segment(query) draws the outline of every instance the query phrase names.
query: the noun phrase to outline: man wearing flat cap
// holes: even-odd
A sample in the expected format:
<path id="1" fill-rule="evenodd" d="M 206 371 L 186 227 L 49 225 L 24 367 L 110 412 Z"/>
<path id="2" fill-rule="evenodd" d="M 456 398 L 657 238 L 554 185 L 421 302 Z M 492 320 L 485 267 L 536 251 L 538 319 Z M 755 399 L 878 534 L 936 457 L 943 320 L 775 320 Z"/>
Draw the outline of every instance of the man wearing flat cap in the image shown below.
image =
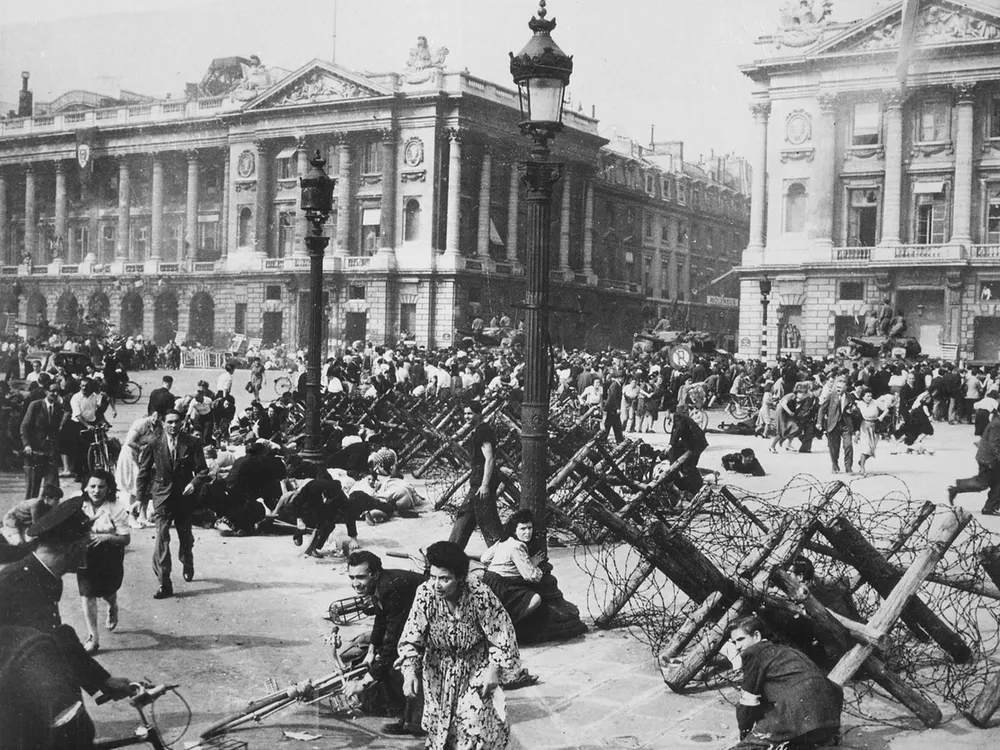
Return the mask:
<path id="1" fill-rule="evenodd" d="M 63 591 L 62 576 L 79 568 L 89 543 L 91 520 L 82 509 L 83 499 L 77 498 L 61 503 L 41 517 L 28 530 L 28 535 L 36 540 L 35 550 L 0 570 L 0 630 L 10 633 L 16 628 L 35 631 L 52 639 L 57 647 L 56 659 L 65 663 L 64 675 L 77 699 L 81 688 L 91 695 L 101 692 L 119 700 L 130 694 L 129 680 L 112 676 L 86 652 L 73 628 L 62 623 L 59 612 L 59 601 Z M 60 706 L 52 716 L 67 711 L 60 726 L 42 726 L 32 728 L 43 733 L 70 726 L 88 724 L 81 702 L 77 705 Z M 38 747 L 73 746 L 44 743 Z M 0 675 L 0 684 L 4 684 L 6 675 Z"/>

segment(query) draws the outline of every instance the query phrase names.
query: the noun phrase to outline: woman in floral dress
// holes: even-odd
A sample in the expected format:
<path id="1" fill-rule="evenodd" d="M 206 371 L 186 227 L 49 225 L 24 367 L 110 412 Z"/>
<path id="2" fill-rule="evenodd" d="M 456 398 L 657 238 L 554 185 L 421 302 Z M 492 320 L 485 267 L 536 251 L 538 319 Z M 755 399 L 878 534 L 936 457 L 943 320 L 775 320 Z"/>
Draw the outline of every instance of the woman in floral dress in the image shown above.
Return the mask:
<path id="1" fill-rule="evenodd" d="M 422 726 L 428 733 L 426 747 L 430 750 L 504 750 L 509 745 L 510 733 L 500 685 L 505 675 L 515 674 L 519 666 L 519 652 L 511 619 L 493 593 L 483 584 L 468 580 L 469 559 L 459 546 L 450 542 L 437 542 L 428 547 L 426 555 L 430 570 L 430 579 L 419 587 L 398 644 L 399 664 L 404 677 L 404 693 L 415 698 L 421 688 L 418 673 L 422 666 L 422 687 L 425 703 Z"/>

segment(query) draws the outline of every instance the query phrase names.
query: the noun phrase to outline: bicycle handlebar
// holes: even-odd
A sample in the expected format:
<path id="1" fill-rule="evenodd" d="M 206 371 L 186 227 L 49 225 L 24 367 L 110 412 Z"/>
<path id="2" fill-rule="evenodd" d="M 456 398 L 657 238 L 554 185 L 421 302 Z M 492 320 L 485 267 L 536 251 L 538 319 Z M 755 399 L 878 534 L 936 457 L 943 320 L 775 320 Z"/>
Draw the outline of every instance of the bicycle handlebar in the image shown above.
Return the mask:
<path id="1" fill-rule="evenodd" d="M 152 685 L 148 683 L 140 682 L 134 682 L 129 685 L 133 689 L 132 694 L 129 698 L 129 703 L 135 707 L 140 707 L 148 705 L 154 702 L 168 692 L 175 689 L 180 686 L 176 684 L 170 685 L 171 684 Z M 114 699 L 109 693 L 103 693 L 97 697 L 95 701 L 97 705 L 102 705 Z"/>

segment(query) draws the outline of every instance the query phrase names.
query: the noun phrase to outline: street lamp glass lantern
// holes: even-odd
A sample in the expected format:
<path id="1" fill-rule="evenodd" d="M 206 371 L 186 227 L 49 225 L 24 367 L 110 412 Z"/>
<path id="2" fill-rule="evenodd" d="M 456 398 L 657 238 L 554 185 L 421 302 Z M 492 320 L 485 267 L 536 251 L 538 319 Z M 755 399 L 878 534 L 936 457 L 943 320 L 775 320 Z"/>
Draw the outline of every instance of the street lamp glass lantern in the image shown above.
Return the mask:
<path id="1" fill-rule="evenodd" d="M 543 0 L 537 13 L 528 24 L 534 35 L 517 56 L 510 52 L 510 68 L 513 80 L 518 88 L 522 129 L 550 137 L 561 129 L 565 89 L 569 82 L 573 67 L 572 57 L 565 54 L 551 37 L 550 33 L 556 26 L 556 19 L 546 20 L 545 4 Z"/>
<path id="2" fill-rule="evenodd" d="M 334 181 L 328 176 L 323 168 L 326 163 L 317 149 L 315 157 L 310 161 L 311 167 L 306 176 L 300 179 L 301 201 L 301 210 L 309 217 L 325 217 L 331 213 L 334 187 Z"/>

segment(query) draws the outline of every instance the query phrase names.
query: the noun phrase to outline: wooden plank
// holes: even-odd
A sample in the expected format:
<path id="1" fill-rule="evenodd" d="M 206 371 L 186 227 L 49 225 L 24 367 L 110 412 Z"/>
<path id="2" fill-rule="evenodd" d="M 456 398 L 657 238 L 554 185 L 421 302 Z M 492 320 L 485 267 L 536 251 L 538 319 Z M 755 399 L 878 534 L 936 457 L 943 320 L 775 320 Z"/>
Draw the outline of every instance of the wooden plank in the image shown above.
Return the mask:
<path id="1" fill-rule="evenodd" d="M 917 557 L 868 624 L 878 630 L 889 630 L 902 613 L 908 601 L 971 519 L 971 515 L 961 507 L 943 509 L 941 525 L 931 535 L 928 545 Z M 875 649 L 869 644 L 858 644 L 843 657 L 829 674 L 831 680 L 843 686 L 855 674 Z"/>
<path id="2" fill-rule="evenodd" d="M 594 621 L 595 628 L 603 629 L 608 628 L 615 617 L 624 607 L 627 603 L 637 592 L 639 588 L 652 573 L 655 567 L 650 561 L 644 559 L 636 569 L 632 571 L 624 585 L 616 591 L 612 600 L 604 610 Z"/>
<path id="3" fill-rule="evenodd" d="M 696 643 L 685 652 L 683 656 L 672 659 L 661 665 L 661 672 L 665 682 L 673 692 L 681 692 L 711 658 L 716 654 L 729 636 L 732 628 L 747 608 L 747 603 L 742 599 L 738 599 L 714 625 L 703 629 Z"/>
<path id="4" fill-rule="evenodd" d="M 715 616 L 719 607 L 723 601 L 723 595 L 719 592 L 712 592 L 698 607 L 694 612 L 690 613 L 658 655 L 658 660 L 661 665 L 676 657 L 687 645 L 697 632 L 711 621 Z"/>

